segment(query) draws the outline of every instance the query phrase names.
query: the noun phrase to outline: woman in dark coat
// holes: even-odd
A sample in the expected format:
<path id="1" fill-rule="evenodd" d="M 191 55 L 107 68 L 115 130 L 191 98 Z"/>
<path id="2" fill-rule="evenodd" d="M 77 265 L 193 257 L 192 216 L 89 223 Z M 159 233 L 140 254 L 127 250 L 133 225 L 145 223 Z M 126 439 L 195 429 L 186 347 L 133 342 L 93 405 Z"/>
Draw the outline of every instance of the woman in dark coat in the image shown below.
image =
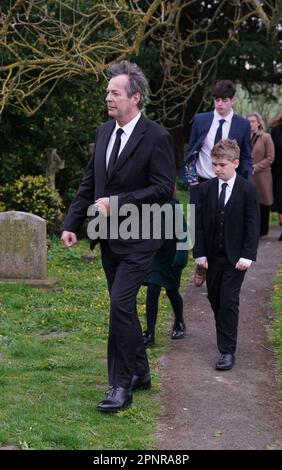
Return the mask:
<path id="1" fill-rule="evenodd" d="M 274 162 L 272 166 L 273 186 L 274 198 L 273 211 L 278 212 L 280 225 L 282 226 L 282 112 L 272 121 L 271 126 L 272 127 L 271 132 L 272 139 L 274 143 L 275 151 L 275 158 Z M 278 240 L 282 242 L 282 232 Z"/>
<path id="2" fill-rule="evenodd" d="M 162 247 L 157 252 L 152 265 L 145 278 L 144 283 L 147 287 L 146 309 L 147 329 L 143 334 L 145 348 L 154 343 L 155 329 L 158 311 L 158 302 L 162 287 L 164 287 L 171 304 L 174 313 L 175 319 L 171 335 L 171 339 L 180 339 L 185 337 L 186 329 L 183 317 L 183 301 L 179 291 L 181 276 L 182 271 L 186 265 L 188 260 L 188 252 L 187 247 L 183 247 L 184 243 L 187 245 L 187 236 L 183 239 L 178 239 L 181 232 L 187 233 L 187 227 L 185 219 L 180 207 L 179 202 L 175 199 L 171 199 L 170 203 L 173 209 L 174 220 L 176 223 L 181 221 L 182 226 L 174 227 L 173 239 L 166 238 Z M 177 244 L 181 242 L 181 249 L 177 249 Z M 178 217 L 174 217 L 176 212 L 178 212 Z"/>

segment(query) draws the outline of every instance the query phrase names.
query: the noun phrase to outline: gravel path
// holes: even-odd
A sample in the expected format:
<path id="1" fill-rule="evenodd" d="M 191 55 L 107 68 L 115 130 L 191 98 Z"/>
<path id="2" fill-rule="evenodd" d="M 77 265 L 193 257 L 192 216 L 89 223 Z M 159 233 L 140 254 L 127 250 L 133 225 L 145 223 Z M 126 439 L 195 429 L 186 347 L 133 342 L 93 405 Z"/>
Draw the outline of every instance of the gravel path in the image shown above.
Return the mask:
<path id="1" fill-rule="evenodd" d="M 235 367 L 230 371 L 220 372 L 215 370 L 214 366 L 218 356 L 213 315 L 206 297 L 206 285 L 196 289 L 191 280 L 186 289 L 185 298 L 185 320 L 189 335 L 183 340 L 172 342 L 169 354 L 161 359 L 163 379 L 161 392 L 165 413 L 158 429 L 158 443 L 155 449 L 164 450 L 224 449 L 237 450 L 282 449 L 282 404 L 279 398 L 275 357 L 267 341 L 267 331 L 272 315 L 270 302 L 273 286 L 273 276 L 282 260 L 282 242 L 277 241 L 280 232 L 279 227 L 271 228 L 269 238 L 260 242 L 258 259 L 246 274 L 241 293 L 239 332 Z"/>

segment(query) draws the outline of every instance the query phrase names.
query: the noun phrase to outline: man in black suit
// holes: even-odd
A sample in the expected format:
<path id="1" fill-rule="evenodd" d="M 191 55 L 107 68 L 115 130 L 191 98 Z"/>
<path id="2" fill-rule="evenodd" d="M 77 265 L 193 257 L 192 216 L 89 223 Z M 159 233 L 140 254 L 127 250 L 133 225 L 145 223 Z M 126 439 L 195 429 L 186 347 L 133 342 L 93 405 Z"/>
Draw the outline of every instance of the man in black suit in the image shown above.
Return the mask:
<path id="1" fill-rule="evenodd" d="M 194 183 L 190 185 L 190 203 L 197 205 L 199 184 L 214 177 L 215 175 L 212 165 L 211 156 L 211 151 L 215 143 L 222 139 L 230 138 L 235 139 L 240 149 L 240 161 L 236 172 L 248 180 L 252 175 L 252 154 L 250 126 L 248 120 L 238 115 L 233 112 L 233 106 L 235 102 L 235 95 L 236 89 L 233 83 L 229 80 L 221 80 L 216 83 L 212 92 L 214 99 L 214 111 L 202 113 L 196 115 L 192 126 L 189 141 L 187 148 L 186 160 L 188 163 L 195 162 L 196 170 L 196 175 Z M 198 266 L 195 273 L 195 286 L 201 286 L 205 280 L 205 271 Z"/>
<path id="2" fill-rule="evenodd" d="M 216 365 L 216 370 L 227 370 L 232 368 L 234 364 L 237 339 L 237 331 L 239 315 L 239 296 L 242 283 L 247 269 L 256 258 L 257 249 L 259 240 L 259 205 L 254 185 L 247 180 L 236 174 L 239 163 L 240 149 L 234 140 L 227 139 L 219 141 L 212 150 L 211 154 L 213 167 L 216 177 L 200 185 L 199 189 L 198 214 L 196 221 L 196 238 L 193 253 L 196 263 L 207 270 L 207 283 L 208 297 L 215 316 L 217 339 L 217 345 L 221 355 Z"/>
<path id="3" fill-rule="evenodd" d="M 139 213 L 138 223 L 142 224 L 142 206 L 146 204 L 163 203 L 171 197 L 175 182 L 175 163 L 171 137 L 163 127 L 146 118 L 140 113 L 147 86 L 147 81 L 141 69 L 135 64 L 125 61 L 109 66 L 108 72 L 109 80 L 106 99 L 109 114 L 113 119 L 100 126 L 97 130 L 94 150 L 77 193 L 70 207 L 64 223 L 62 238 L 66 246 L 73 246 L 77 241 L 76 234 L 86 217 L 88 208 L 95 202 L 96 208 L 110 219 L 116 216 L 125 204 L 133 204 Z M 119 233 L 100 240 L 102 263 L 107 279 L 111 304 L 108 349 L 108 365 L 109 383 L 113 388 L 107 392 L 105 399 L 97 406 L 98 410 L 106 412 L 120 410 L 132 403 L 132 390 L 139 388 L 150 388 L 151 382 L 148 363 L 136 307 L 136 296 L 156 251 L 162 244 L 162 240 L 153 237 L 124 239 Z M 113 207 L 113 196 L 117 198 L 117 205 Z M 119 228 L 124 218 L 118 216 Z"/>

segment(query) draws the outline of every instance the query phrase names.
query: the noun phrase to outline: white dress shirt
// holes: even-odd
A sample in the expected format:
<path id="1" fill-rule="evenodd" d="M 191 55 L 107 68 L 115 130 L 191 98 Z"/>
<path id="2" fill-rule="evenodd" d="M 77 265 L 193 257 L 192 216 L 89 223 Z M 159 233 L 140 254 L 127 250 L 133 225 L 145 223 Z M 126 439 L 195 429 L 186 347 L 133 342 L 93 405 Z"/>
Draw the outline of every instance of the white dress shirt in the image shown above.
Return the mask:
<path id="1" fill-rule="evenodd" d="M 121 136 L 121 142 L 118 155 L 120 155 L 120 154 L 125 146 L 131 135 L 134 129 L 134 128 L 141 116 L 141 112 L 139 112 L 135 117 L 124 126 L 122 128 L 123 132 Z M 116 123 L 115 127 L 112 133 L 107 147 L 106 156 L 106 168 L 108 168 L 108 165 L 112 149 L 114 145 L 115 140 L 117 131 L 120 127 L 116 121 Z"/>
<path id="2" fill-rule="evenodd" d="M 224 206 L 227 203 L 231 195 L 235 181 L 236 177 L 236 172 L 233 177 L 227 181 L 225 181 L 219 178 L 218 179 L 219 184 L 218 185 L 218 198 L 221 192 L 222 186 L 223 183 L 227 183 L 227 187 L 226 188 Z"/>
<path id="3" fill-rule="evenodd" d="M 197 174 L 203 178 L 210 179 L 216 176 L 213 170 L 212 166 L 211 155 L 211 151 L 214 145 L 215 136 L 221 119 L 224 119 L 225 121 L 222 126 L 222 139 L 227 139 L 229 134 L 232 118 L 234 113 L 232 109 L 229 114 L 224 117 L 219 114 L 215 109 L 214 112 L 214 117 L 211 126 L 207 135 L 204 141 L 198 157 L 196 163 Z"/>

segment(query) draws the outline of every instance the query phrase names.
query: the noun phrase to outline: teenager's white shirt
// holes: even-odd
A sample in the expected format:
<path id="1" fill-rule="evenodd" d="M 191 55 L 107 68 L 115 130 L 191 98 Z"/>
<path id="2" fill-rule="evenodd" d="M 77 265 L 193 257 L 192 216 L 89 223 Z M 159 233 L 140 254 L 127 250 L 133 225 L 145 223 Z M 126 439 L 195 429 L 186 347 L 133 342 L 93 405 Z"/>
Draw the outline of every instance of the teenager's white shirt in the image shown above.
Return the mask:
<path id="1" fill-rule="evenodd" d="M 229 133 L 232 119 L 234 113 L 232 109 L 227 116 L 223 117 L 214 109 L 214 115 L 212 123 L 208 133 L 204 141 L 198 157 L 196 162 L 196 166 L 197 174 L 201 177 L 206 179 L 210 179 L 216 176 L 213 170 L 212 166 L 211 155 L 211 151 L 213 147 L 216 133 L 221 119 L 225 119 L 222 128 L 222 138 L 224 139 L 228 138 Z"/>

